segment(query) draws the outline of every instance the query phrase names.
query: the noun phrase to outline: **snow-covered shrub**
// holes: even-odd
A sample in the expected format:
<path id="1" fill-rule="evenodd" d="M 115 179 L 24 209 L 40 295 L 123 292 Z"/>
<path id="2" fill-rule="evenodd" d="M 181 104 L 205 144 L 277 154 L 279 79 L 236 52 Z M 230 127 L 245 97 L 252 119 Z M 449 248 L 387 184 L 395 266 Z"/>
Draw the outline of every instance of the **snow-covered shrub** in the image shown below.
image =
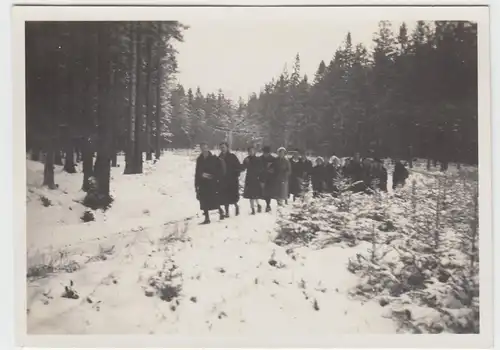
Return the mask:
<path id="1" fill-rule="evenodd" d="M 346 244 L 352 247 L 364 240 L 372 244 L 364 254 L 358 254 L 349 260 L 347 268 L 359 276 L 360 282 L 352 293 L 356 297 L 364 299 L 377 298 L 381 306 L 390 308 L 404 330 L 419 333 L 479 333 L 479 278 L 477 177 L 473 170 L 457 171 L 426 173 L 412 173 L 406 186 L 390 193 L 376 191 L 372 194 L 342 192 L 336 196 L 326 196 L 296 204 L 279 219 L 280 230 L 276 242 L 280 244 L 306 244 L 321 247 L 331 244 Z"/>
<path id="2" fill-rule="evenodd" d="M 93 213 L 91 211 L 87 210 L 85 210 L 80 219 L 84 222 L 88 222 L 95 221 L 95 217 Z"/>
<path id="3" fill-rule="evenodd" d="M 179 297 L 182 290 L 182 274 L 178 272 L 178 268 L 173 261 L 165 260 L 161 269 L 156 274 L 151 276 L 148 280 L 149 287 L 146 291 L 146 296 L 151 296 L 155 294 L 162 300 L 169 302 Z"/>
<path id="4" fill-rule="evenodd" d="M 362 280 L 353 294 L 367 298 L 378 297 L 382 304 L 402 307 L 408 312 L 394 312 L 402 327 L 415 333 L 430 332 L 479 333 L 479 294 L 478 271 L 477 183 L 469 175 L 466 181 L 458 174 L 442 174 L 430 176 L 414 175 L 410 187 L 398 191 L 392 199 L 391 206 L 400 208 L 399 212 L 392 209 L 386 212 L 399 222 L 399 237 L 390 243 L 387 248 L 388 253 L 379 259 L 374 258 L 372 253 L 359 255 L 349 263 L 349 269 L 360 276 Z M 420 318 L 415 316 L 419 313 L 409 311 L 426 310 Z M 406 220 L 396 219 L 402 212 Z"/>
<path id="5" fill-rule="evenodd" d="M 46 197 L 42 195 L 40 197 L 40 201 L 41 201 L 43 206 L 46 207 L 48 207 L 52 205 L 52 202 Z"/>

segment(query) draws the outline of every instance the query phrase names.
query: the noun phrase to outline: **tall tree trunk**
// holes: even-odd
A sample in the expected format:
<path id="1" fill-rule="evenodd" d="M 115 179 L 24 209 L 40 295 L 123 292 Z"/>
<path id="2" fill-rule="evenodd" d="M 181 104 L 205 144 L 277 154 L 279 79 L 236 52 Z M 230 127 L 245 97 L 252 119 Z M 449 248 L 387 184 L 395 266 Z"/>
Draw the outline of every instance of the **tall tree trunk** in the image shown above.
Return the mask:
<path id="1" fill-rule="evenodd" d="M 130 23 L 131 50 L 131 60 L 129 86 L 129 116 L 127 126 L 128 135 L 126 141 L 126 148 L 125 157 L 126 165 L 124 170 L 124 174 L 133 174 L 134 172 L 135 163 L 134 159 L 135 157 L 134 153 L 135 127 L 136 99 L 136 84 L 137 76 L 136 72 L 137 60 L 137 29 L 135 23 Z"/>
<path id="2" fill-rule="evenodd" d="M 155 124 L 156 128 L 155 133 L 155 158 L 159 161 L 161 154 L 161 136 L 162 128 L 161 124 L 162 114 L 162 100 L 161 87 L 163 76 L 162 62 L 161 61 L 162 53 L 161 51 L 162 45 L 160 44 L 157 51 L 157 57 L 156 61 L 157 73 L 156 96 L 156 105 Z M 158 35 L 162 41 L 163 30 L 162 24 L 160 21 L 159 25 L 159 29 Z"/>
<path id="3" fill-rule="evenodd" d="M 110 177 L 112 138 L 112 117 L 106 107 L 110 96 L 109 91 L 109 60 L 108 35 L 106 25 L 102 22 L 97 26 L 98 54 L 98 118 L 97 141 L 97 151 L 94 171 L 97 184 L 98 206 L 105 208 L 111 203 L 110 188 Z"/>
<path id="4" fill-rule="evenodd" d="M 54 141 L 51 137 L 47 142 L 46 149 L 46 154 L 44 168 L 44 176 L 43 185 L 48 187 L 50 189 L 56 189 L 54 174 Z"/>
<path id="5" fill-rule="evenodd" d="M 148 37 L 146 52 L 147 56 L 146 63 L 147 61 L 146 72 L 145 102 L 146 104 L 146 142 L 147 146 L 146 153 L 146 160 L 151 161 L 152 159 L 153 144 L 152 143 L 152 107 L 151 94 L 150 92 L 152 83 L 151 79 L 152 73 L 152 39 Z"/>
<path id="6" fill-rule="evenodd" d="M 143 123 L 141 90 L 142 86 L 142 64 L 143 66 L 142 57 L 142 36 L 140 32 L 140 23 L 135 23 L 136 30 L 137 34 L 136 47 L 137 58 L 136 67 L 136 101 L 134 131 L 134 167 L 133 172 L 137 174 L 142 173 L 143 167 L 142 145 L 141 143 L 142 125 Z"/>

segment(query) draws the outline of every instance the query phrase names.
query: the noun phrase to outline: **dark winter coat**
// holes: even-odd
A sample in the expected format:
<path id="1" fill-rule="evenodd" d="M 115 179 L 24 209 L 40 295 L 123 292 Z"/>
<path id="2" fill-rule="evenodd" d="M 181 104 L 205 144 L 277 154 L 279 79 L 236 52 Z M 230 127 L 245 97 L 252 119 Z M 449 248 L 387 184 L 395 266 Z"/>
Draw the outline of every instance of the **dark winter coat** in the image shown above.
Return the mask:
<path id="1" fill-rule="evenodd" d="M 377 181 L 375 186 L 375 189 L 379 189 L 380 191 L 387 192 L 387 184 L 388 174 L 386 168 L 383 166 L 381 166 L 378 168 L 373 169 L 373 179 Z"/>
<path id="2" fill-rule="evenodd" d="M 200 210 L 211 210 L 218 209 L 221 203 L 221 183 L 223 176 L 223 164 L 219 158 L 210 153 L 206 158 L 202 154 L 197 158 L 195 174 L 195 186 L 197 197 L 200 203 Z M 203 178 L 203 173 L 210 175 L 210 178 Z"/>
<path id="3" fill-rule="evenodd" d="M 408 171 L 402 163 L 398 161 L 399 162 L 396 162 L 393 174 L 393 189 L 397 187 L 399 185 L 405 185 L 406 179 L 407 179 L 409 175 Z"/>
<path id="4" fill-rule="evenodd" d="M 222 204 L 225 205 L 234 204 L 238 203 L 240 197 L 239 190 L 239 177 L 242 170 L 241 164 L 237 157 L 232 153 L 228 152 L 224 154 L 220 153 L 219 158 L 223 161 L 224 171 L 224 177 L 223 175 L 221 194 L 222 198 Z"/>
<path id="5" fill-rule="evenodd" d="M 293 158 L 289 160 L 291 167 L 291 173 L 289 181 L 289 194 L 296 196 L 300 196 L 303 191 L 303 183 L 305 179 L 306 175 L 306 165 L 304 161 L 300 160 L 294 160 Z"/>
<path id="6" fill-rule="evenodd" d="M 262 176 L 263 168 L 263 163 L 261 157 L 253 156 L 249 156 L 244 159 L 243 164 L 243 169 L 246 170 L 245 183 L 244 192 L 243 197 L 249 199 L 258 199 L 262 198 L 262 193 L 263 191 L 260 177 Z"/>
<path id="7" fill-rule="evenodd" d="M 291 173 L 291 166 L 290 161 L 286 158 L 276 158 L 275 165 L 275 179 L 273 189 L 273 194 L 272 198 L 278 200 L 284 200 L 288 199 L 289 195 L 289 180 Z"/>
<path id="8" fill-rule="evenodd" d="M 312 186 L 315 195 L 327 192 L 329 188 L 328 184 L 329 182 L 329 170 L 327 166 L 323 164 L 324 165 L 317 165 L 313 167 L 311 172 Z"/>
<path id="9" fill-rule="evenodd" d="M 366 174 L 362 164 L 359 162 L 354 160 L 350 160 L 343 170 L 346 177 L 350 179 L 350 180 L 353 185 L 350 189 L 354 192 L 361 192 L 365 190 L 366 186 L 365 182 L 367 178 L 366 179 Z"/>
<path id="10" fill-rule="evenodd" d="M 262 199 L 271 199 L 273 196 L 273 192 L 276 175 L 275 166 L 277 158 L 271 155 L 261 155 L 260 158 L 262 167 L 262 171 L 259 179 L 261 183 L 262 189 Z"/>

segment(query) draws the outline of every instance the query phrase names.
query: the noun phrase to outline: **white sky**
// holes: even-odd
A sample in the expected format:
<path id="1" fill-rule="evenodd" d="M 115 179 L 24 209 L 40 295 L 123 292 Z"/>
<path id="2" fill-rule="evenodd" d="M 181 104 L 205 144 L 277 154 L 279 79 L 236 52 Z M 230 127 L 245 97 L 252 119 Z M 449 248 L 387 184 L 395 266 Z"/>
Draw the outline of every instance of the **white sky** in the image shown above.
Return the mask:
<path id="1" fill-rule="evenodd" d="M 286 64 L 290 72 L 296 54 L 300 53 L 302 74 L 307 74 L 311 82 L 321 60 L 328 64 L 333 57 L 336 50 L 343 41 L 348 31 L 351 32 L 353 44 L 362 43 L 371 49 L 373 34 L 378 30 L 378 21 L 365 19 L 356 22 L 352 17 L 346 20 L 337 18 L 314 20 L 265 20 L 210 20 L 182 21 L 191 27 L 185 31 L 184 42 L 177 44 L 179 69 L 178 80 L 186 89 L 200 87 L 203 93 L 214 92 L 221 88 L 226 95 L 236 99 L 241 95 L 245 100 L 251 92 L 258 92 L 269 81 L 280 74 Z M 401 22 L 393 22 L 393 31 L 397 34 Z M 410 32 L 413 26 L 411 22 Z"/>

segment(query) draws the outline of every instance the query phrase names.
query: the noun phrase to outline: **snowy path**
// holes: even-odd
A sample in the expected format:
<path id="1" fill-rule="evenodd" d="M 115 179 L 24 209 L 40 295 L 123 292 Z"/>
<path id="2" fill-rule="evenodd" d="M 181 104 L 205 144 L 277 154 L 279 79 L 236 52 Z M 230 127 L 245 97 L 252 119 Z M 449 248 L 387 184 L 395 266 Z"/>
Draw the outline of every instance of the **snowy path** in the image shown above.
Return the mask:
<path id="1" fill-rule="evenodd" d="M 276 213 L 248 216 L 248 203 L 242 203 L 242 215 L 219 222 L 216 217 L 209 226 L 198 226 L 199 218 L 192 219 L 198 208 L 192 192 L 193 161 L 187 157 L 168 154 L 147 176 L 125 177 L 117 173 L 115 179 L 116 202 L 106 216 L 88 224 L 73 223 L 48 225 L 47 218 L 32 217 L 33 222 L 45 220 L 46 227 L 28 235 L 28 245 L 39 250 L 51 245 L 53 253 L 65 246 L 64 262 L 76 261 L 81 268 L 71 273 L 64 272 L 28 283 L 28 332 L 38 334 L 56 333 L 61 334 L 131 333 L 212 336 L 323 335 L 354 333 L 396 333 L 393 320 L 384 317 L 384 309 L 374 302 L 363 303 L 348 299 L 347 292 L 358 281 L 346 268 L 347 259 L 366 247 L 344 248 L 338 246 L 316 251 L 304 248 L 289 252 L 273 243 Z M 163 278 L 173 264 L 181 275 L 172 279 L 181 289 L 178 297 L 168 302 L 151 293 L 150 277 Z M 59 297 L 71 280 L 81 298 L 71 299 Z M 63 205 L 39 209 L 64 212 Z M 174 177 L 171 168 L 177 169 Z"/>

